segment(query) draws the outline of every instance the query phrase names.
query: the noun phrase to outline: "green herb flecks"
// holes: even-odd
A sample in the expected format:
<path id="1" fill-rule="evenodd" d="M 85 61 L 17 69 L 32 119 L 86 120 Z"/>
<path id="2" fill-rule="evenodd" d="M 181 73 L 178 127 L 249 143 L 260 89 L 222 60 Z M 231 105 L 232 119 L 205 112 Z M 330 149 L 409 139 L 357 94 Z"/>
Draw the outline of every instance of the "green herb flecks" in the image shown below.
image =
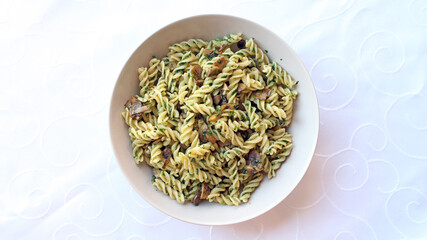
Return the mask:
<path id="1" fill-rule="evenodd" d="M 218 56 L 218 53 L 214 51 L 211 52 L 207 54 L 206 53 L 206 57 L 210 60 L 211 60 L 215 57 Z"/>

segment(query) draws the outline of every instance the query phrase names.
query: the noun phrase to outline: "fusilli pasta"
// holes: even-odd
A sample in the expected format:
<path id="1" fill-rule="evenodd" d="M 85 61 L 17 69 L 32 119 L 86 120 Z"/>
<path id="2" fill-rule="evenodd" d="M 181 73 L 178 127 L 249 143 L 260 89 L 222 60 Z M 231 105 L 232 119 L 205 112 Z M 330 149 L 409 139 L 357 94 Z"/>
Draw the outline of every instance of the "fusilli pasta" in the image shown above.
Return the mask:
<path id="1" fill-rule="evenodd" d="M 226 205 L 237 205 L 248 202 L 251 195 L 260 184 L 264 176 L 272 178 L 291 152 L 293 144 L 291 135 L 286 131 L 292 119 L 293 105 L 298 94 L 294 88 L 297 84 L 285 70 L 275 62 L 271 62 L 266 53 L 255 43 L 254 39 L 243 39 L 241 34 L 232 34 L 207 42 L 200 39 L 192 39 L 171 45 L 168 54 L 162 59 L 152 57 L 147 67 L 138 67 L 139 94 L 130 98 L 126 103 L 122 115 L 129 128 L 133 156 L 137 164 L 145 163 L 153 168 L 152 182 L 155 187 L 180 203 L 191 202 L 197 205 L 204 199 Z"/>

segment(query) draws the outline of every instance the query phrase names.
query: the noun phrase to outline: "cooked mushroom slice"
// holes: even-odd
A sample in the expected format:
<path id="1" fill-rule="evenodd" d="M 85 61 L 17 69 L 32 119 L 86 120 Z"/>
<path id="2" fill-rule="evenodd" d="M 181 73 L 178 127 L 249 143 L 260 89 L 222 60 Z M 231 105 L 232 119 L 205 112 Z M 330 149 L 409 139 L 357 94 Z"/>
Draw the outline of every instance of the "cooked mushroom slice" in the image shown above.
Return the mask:
<path id="1" fill-rule="evenodd" d="M 226 65 L 227 63 L 227 59 L 223 56 L 222 55 L 219 59 L 214 62 L 214 66 L 217 66 L 218 67 L 221 72 L 222 70 Z"/>
<path id="2" fill-rule="evenodd" d="M 243 111 L 245 111 L 244 105 L 240 102 L 239 102 L 235 105 L 237 105 L 237 109 Z"/>
<path id="3" fill-rule="evenodd" d="M 215 96 L 214 95 L 213 100 L 215 105 L 219 105 L 222 99 L 222 95 L 219 94 Z"/>
<path id="4" fill-rule="evenodd" d="M 218 141 L 218 145 L 221 147 L 230 147 L 231 145 L 231 141 L 228 139 L 227 138 L 225 142 Z"/>
<path id="5" fill-rule="evenodd" d="M 144 112 L 149 111 L 151 107 L 143 105 L 142 102 L 139 101 L 130 106 L 131 114 L 131 118 L 138 120 L 140 120 L 142 117 Z"/>
<path id="6" fill-rule="evenodd" d="M 202 143 L 211 142 L 213 145 L 216 141 L 216 138 L 213 136 L 212 132 L 211 132 L 206 124 L 203 124 L 199 129 L 199 138 Z"/>
<path id="7" fill-rule="evenodd" d="M 215 57 L 218 56 L 218 53 L 215 51 L 211 49 L 205 49 L 204 51 L 204 55 L 210 60 Z"/>
<path id="8" fill-rule="evenodd" d="M 237 89 L 239 93 L 245 90 L 246 89 L 246 85 L 242 83 L 239 83 L 238 85 L 238 89 Z"/>
<path id="9" fill-rule="evenodd" d="M 205 80 L 196 80 L 196 84 L 199 88 L 200 87 L 203 85 L 204 81 Z"/>
<path id="10" fill-rule="evenodd" d="M 212 143 L 213 144 L 217 143 L 216 142 L 216 138 L 212 135 L 214 134 L 206 134 L 208 141 Z"/>
<path id="11" fill-rule="evenodd" d="M 262 171 L 262 165 L 261 158 L 259 152 L 253 149 L 249 152 L 247 161 L 246 163 L 247 165 L 245 166 L 246 170 L 252 174 L 255 174 L 261 171 Z"/>
<path id="12" fill-rule="evenodd" d="M 267 99 L 267 92 L 266 94 L 263 90 L 259 90 L 252 93 L 256 98 L 258 98 L 259 100 L 263 100 Z"/>
<path id="13" fill-rule="evenodd" d="M 207 56 L 213 53 L 211 52 L 214 52 L 214 50 L 210 49 L 205 49 L 204 51 L 204 55 Z"/>
<path id="14" fill-rule="evenodd" d="M 213 76 L 214 76 L 220 73 L 220 71 L 219 67 L 215 66 L 214 66 L 207 71 L 207 75 L 208 77 Z"/>
<path id="15" fill-rule="evenodd" d="M 148 111 L 150 110 L 150 106 L 147 106 L 143 105 L 143 103 L 133 96 L 126 102 L 125 107 L 129 108 L 131 116 L 131 118 L 138 120 L 140 120 L 142 117 L 144 112 Z"/>
<path id="16" fill-rule="evenodd" d="M 241 40 L 237 43 L 238 48 L 241 49 L 245 48 L 246 46 L 246 41 L 243 39 Z"/>
<path id="17" fill-rule="evenodd" d="M 224 96 L 222 96 L 221 100 L 220 105 L 228 104 L 228 99 Z"/>
<path id="18" fill-rule="evenodd" d="M 162 169 L 165 169 L 167 165 L 170 161 L 170 158 L 172 154 L 172 152 L 170 148 L 166 148 L 162 151 L 162 155 L 165 160 L 164 165 L 163 163 Z"/>
<path id="19" fill-rule="evenodd" d="M 203 125 L 199 128 L 199 138 L 202 143 L 206 143 L 208 141 L 206 135 L 207 132 L 208 134 L 209 129 L 207 125 L 205 124 Z"/>
<path id="20" fill-rule="evenodd" d="M 125 104 L 125 107 L 128 108 L 138 100 L 133 96 L 130 96 L 132 97 L 128 100 L 127 101 Z"/>
<path id="21" fill-rule="evenodd" d="M 199 191 L 194 197 L 192 201 L 193 204 L 197 206 L 198 206 L 201 200 L 201 196 Z"/>
<path id="22" fill-rule="evenodd" d="M 180 148 L 184 150 L 188 149 L 188 146 L 184 144 L 180 144 Z"/>
<path id="23" fill-rule="evenodd" d="M 208 77 L 218 75 L 226 65 L 227 63 L 227 59 L 223 56 L 220 57 L 220 58 L 216 60 L 211 68 L 207 70 L 207 75 Z"/>
<path id="24" fill-rule="evenodd" d="M 207 199 L 207 198 L 209 195 L 211 190 L 208 185 L 207 183 L 206 185 L 205 181 L 202 185 L 200 199 Z"/>
<path id="25" fill-rule="evenodd" d="M 271 94 L 271 90 L 266 88 L 262 89 L 264 90 L 258 90 L 254 92 L 253 91 L 254 96 L 260 100 L 266 100 Z"/>
<path id="26" fill-rule="evenodd" d="M 228 103 L 228 101 L 226 97 L 223 95 L 219 94 L 215 96 L 214 96 L 213 100 L 215 105 L 221 105 L 221 106 Z"/>
<path id="27" fill-rule="evenodd" d="M 200 65 L 195 65 L 192 69 L 191 71 L 194 75 L 196 80 L 197 80 L 201 79 L 202 73 L 202 69 Z"/>
<path id="28" fill-rule="evenodd" d="M 214 114 L 210 116 L 208 120 L 212 122 L 217 121 L 220 117 L 221 113 L 226 109 L 236 110 L 236 108 L 232 105 L 228 103 L 222 103 L 227 101 L 226 97 L 225 100 L 220 102 L 220 104 L 221 106 L 219 111 L 218 111 Z M 224 105 L 221 105 L 222 104 Z"/>
<path id="29" fill-rule="evenodd" d="M 171 157 L 172 153 L 171 149 L 168 147 L 167 147 L 162 151 L 162 155 L 164 159 L 169 159 Z"/>
<path id="30" fill-rule="evenodd" d="M 222 44 L 219 50 L 218 51 L 219 54 L 222 54 L 228 47 L 228 45 L 226 44 Z"/>

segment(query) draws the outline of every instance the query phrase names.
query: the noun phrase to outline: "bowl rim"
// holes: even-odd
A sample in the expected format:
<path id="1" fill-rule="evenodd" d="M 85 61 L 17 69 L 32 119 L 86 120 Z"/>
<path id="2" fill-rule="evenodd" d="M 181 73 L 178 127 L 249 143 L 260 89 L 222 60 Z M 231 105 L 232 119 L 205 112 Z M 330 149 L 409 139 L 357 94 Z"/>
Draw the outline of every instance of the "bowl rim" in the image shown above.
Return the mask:
<path id="1" fill-rule="evenodd" d="M 205 226 L 217 226 L 234 224 L 248 221 L 274 209 L 278 204 L 282 202 L 293 192 L 307 172 L 308 168 L 312 161 L 318 141 L 320 124 L 319 106 L 318 99 L 310 73 L 300 57 L 292 47 L 281 37 L 267 27 L 246 18 L 229 14 L 198 14 L 172 21 L 158 28 L 153 32 L 145 37 L 142 41 L 132 52 L 122 67 L 116 78 L 115 83 L 110 95 L 109 113 L 108 116 L 108 125 L 110 144 L 113 151 L 113 156 L 116 160 L 122 173 L 125 177 L 127 181 L 138 194 L 143 199 L 156 209 L 170 217 L 189 223 Z M 222 222 L 199 222 L 192 219 L 173 214 L 164 209 L 153 201 L 142 196 L 140 192 L 131 179 L 130 175 L 125 173 L 125 169 L 123 164 L 118 158 L 118 151 L 113 143 L 113 128 L 112 124 L 113 112 L 112 110 L 114 94 L 118 86 L 120 77 L 123 73 L 124 69 L 128 65 L 131 58 L 136 52 L 148 39 L 172 25 L 193 19 L 201 18 L 202 17 L 225 17 L 248 22 L 262 28 L 279 39 L 280 39 L 281 43 L 287 47 L 289 51 L 293 53 L 296 57 L 294 60 L 302 67 L 304 74 L 308 76 L 310 86 L 314 91 L 315 113 L 315 124 L 313 123 L 316 135 L 311 149 L 307 149 L 308 155 L 311 156 L 309 160 L 301 168 L 300 174 L 298 174 L 298 179 L 292 187 L 290 192 L 285 197 L 270 204 L 268 208 L 263 209 L 254 213 L 248 214 L 242 217 L 231 220 L 225 220 Z"/>

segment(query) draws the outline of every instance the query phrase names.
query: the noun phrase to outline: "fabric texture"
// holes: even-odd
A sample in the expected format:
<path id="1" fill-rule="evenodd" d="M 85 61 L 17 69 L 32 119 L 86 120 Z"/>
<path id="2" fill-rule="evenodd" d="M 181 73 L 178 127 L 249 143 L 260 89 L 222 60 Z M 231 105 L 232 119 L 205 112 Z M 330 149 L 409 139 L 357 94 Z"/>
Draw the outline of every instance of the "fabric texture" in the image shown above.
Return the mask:
<path id="1" fill-rule="evenodd" d="M 425 239 L 427 235 L 427 123 L 427 0 L 379 1 L 309 1 L 249 0 L 227 1 L 115 1 L 87 0 L 63 1 L 44 0 L 40 1 L 0 1 L 0 219 L 0 239 L 297 239 Z M 108 115 L 111 93 L 121 68 L 136 47 L 151 34 L 167 24 L 185 17 L 209 13 L 223 13 L 243 17 L 261 24 L 275 32 L 295 49 L 311 74 L 318 96 L 321 122 L 317 150 L 307 173 L 294 191 L 274 209 L 250 221 L 228 226 L 199 226 L 175 220 L 150 206 L 132 189 L 119 168 L 111 149 L 108 131 Z"/>

